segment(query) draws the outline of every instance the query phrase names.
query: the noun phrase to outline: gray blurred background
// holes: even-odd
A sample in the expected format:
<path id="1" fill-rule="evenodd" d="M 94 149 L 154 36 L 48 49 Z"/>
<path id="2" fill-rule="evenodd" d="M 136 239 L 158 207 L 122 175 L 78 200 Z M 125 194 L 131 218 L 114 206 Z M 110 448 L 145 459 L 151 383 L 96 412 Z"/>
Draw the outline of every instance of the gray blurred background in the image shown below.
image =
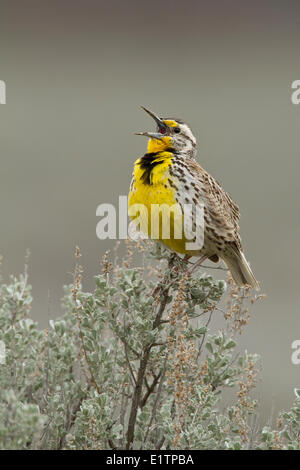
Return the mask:
<path id="1" fill-rule="evenodd" d="M 294 397 L 293 388 L 299 386 L 300 366 L 291 365 L 291 342 L 300 338 L 299 302 L 299 158 L 300 107 L 291 103 L 291 82 L 299 78 L 300 3 L 296 1 L 159 1 L 27 1 L 26 2 L 0 1 L 0 78 L 7 84 L 7 105 L 0 105 L 0 211 L 1 219 L 0 252 L 4 257 L 2 268 L 4 278 L 22 271 L 26 249 L 30 248 L 30 279 L 33 285 L 34 302 L 33 315 L 43 328 L 51 317 L 59 315 L 63 284 L 72 282 L 74 245 L 80 245 L 85 272 L 84 287 L 91 290 L 104 251 L 113 246 L 111 241 L 101 241 L 96 238 L 96 207 L 103 202 L 117 203 L 119 195 L 127 194 L 134 160 L 145 152 L 146 141 L 133 135 L 134 131 L 153 129 L 152 120 L 138 108 L 142 103 L 161 115 L 181 117 L 190 123 L 198 140 L 198 159 L 202 166 L 217 178 L 242 208 L 241 229 L 246 254 L 267 296 L 266 300 L 256 305 L 252 319 L 241 340 L 241 348 L 261 354 L 263 362 L 263 380 L 258 387 L 266 417 L 274 410 L 290 407 Z"/>

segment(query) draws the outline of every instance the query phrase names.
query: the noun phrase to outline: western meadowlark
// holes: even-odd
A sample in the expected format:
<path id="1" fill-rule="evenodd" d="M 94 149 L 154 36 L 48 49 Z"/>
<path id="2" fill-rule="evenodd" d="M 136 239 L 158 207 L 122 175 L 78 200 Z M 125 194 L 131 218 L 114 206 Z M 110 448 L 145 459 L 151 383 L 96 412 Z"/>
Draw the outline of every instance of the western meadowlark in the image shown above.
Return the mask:
<path id="1" fill-rule="evenodd" d="M 150 236 L 151 230 L 151 208 L 161 204 L 169 206 L 189 204 L 195 207 L 202 205 L 204 210 L 203 225 L 203 243 L 200 250 L 186 250 L 186 239 L 194 239 L 184 233 L 181 238 L 176 238 L 171 234 L 169 238 L 163 237 L 160 226 L 157 238 L 170 249 L 187 257 L 194 256 L 201 257 L 193 266 L 198 267 L 207 258 L 214 262 L 218 262 L 220 257 L 225 262 L 237 286 L 248 285 L 258 290 L 259 286 L 242 251 L 241 239 L 239 233 L 239 208 L 229 195 L 223 190 L 219 183 L 196 162 L 196 140 L 189 126 L 181 120 L 172 118 L 164 119 L 159 117 L 147 109 L 142 107 L 155 121 L 157 125 L 157 132 L 141 132 L 135 134 L 149 137 L 147 154 L 135 161 L 129 196 L 129 215 L 133 218 L 137 217 L 132 211 L 132 206 L 147 207 L 146 219 L 147 225 L 145 230 Z M 173 232 L 178 221 L 178 214 L 173 213 L 169 216 Z M 143 232 L 143 222 L 140 227 Z"/>

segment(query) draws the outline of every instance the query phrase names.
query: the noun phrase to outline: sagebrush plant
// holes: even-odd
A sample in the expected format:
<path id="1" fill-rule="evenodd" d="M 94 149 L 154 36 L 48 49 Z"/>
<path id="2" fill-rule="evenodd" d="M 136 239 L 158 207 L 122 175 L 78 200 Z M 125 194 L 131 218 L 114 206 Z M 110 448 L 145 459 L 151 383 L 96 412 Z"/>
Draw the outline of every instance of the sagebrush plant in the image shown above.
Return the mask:
<path id="1" fill-rule="evenodd" d="M 66 287 L 63 302 L 64 316 L 49 322 L 49 328 L 41 331 L 36 323 L 30 319 L 32 299 L 27 270 L 18 278 L 12 276 L 9 283 L 2 283 L 0 289 L 0 340 L 5 344 L 6 354 L 5 363 L 0 364 L 0 449 L 291 449 L 300 449 L 300 392 L 296 390 L 296 399 L 292 409 L 280 415 L 274 428 L 258 426 L 258 404 L 252 396 L 259 370 L 259 359 L 256 354 L 238 353 L 237 337 L 248 322 L 250 311 L 256 299 L 248 288 L 237 288 L 231 280 L 217 281 L 200 269 L 191 277 L 187 275 L 187 262 L 147 241 L 139 242 L 137 247 L 128 241 L 126 255 L 120 264 L 106 253 L 102 261 L 101 274 L 95 277 L 95 288 L 93 292 L 84 292 L 82 288 L 83 269 L 80 265 L 80 251 L 76 248 L 76 265 L 73 284 Z M 233 388 L 236 399 L 231 406 L 224 406 L 223 391 L 229 387 Z M 215 334 L 209 332 L 216 314 L 223 317 L 224 327 Z M 142 267 L 133 267 L 133 253 L 137 248 L 143 255 Z M 227 296 L 225 308 L 220 300 Z"/>

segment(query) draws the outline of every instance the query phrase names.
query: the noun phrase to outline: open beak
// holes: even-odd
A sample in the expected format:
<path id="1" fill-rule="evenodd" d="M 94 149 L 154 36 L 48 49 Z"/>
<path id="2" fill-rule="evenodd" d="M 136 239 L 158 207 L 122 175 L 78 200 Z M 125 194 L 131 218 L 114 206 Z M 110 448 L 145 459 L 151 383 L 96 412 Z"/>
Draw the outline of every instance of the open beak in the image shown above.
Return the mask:
<path id="1" fill-rule="evenodd" d="M 161 118 L 160 118 L 155 114 L 154 113 L 143 106 L 140 107 L 151 116 L 155 121 L 157 123 L 159 132 L 138 132 L 134 134 L 136 135 L 140 135 L 145 136 L 151 138 L 160 139 L 164 137 L 167 133 L 167 127 L 166 125 Z"/>

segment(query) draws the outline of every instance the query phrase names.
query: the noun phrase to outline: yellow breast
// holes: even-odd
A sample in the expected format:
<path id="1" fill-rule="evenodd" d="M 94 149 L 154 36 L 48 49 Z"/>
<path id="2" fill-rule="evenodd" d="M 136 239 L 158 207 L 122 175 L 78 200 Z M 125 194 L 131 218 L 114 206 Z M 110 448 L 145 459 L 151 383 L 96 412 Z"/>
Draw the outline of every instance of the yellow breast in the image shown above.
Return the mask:
<path id="1" fill-rule="evenodd" d="M 138 221 L 140 230 L 145 233 L 151 238 L 161 240 L 173 250 L 181 253 L 185 253 L 185 241 L 182 230 L 182 213 L 176 201 L 176 192 L 170 183 L 171 179 L 169 172 L 170 165 L 172 165 L 173 156 L 173 152 L 159 151 L 154 152 L 150 152 L 135 162 L 132 185 L 130 189 L 129 198 L 129 216 L 134 220 Z M 168 221 L 170 232 L 166 238 L 165 233 L 164 224 Z M 178 233 L 181 230 L 181 234 L 178 240 Z M 176 232 L 176 238 L 173 237 Z"/>

